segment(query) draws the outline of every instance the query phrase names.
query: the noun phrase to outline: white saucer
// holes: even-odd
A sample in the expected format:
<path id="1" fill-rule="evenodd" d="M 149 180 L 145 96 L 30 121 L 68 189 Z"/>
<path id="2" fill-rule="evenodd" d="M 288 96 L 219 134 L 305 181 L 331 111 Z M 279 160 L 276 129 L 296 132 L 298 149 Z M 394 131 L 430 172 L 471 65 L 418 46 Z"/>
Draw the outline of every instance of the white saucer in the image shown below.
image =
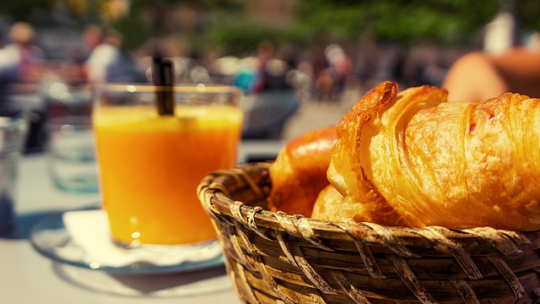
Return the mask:
<path id="1" fill-rule="evenodd" d="M 30 236 L 30 240 L 33 246 L 38 252 L 54 261 L 74 266 L 95 270 L 99 270 L 111 273 L 128 274 L 151 274 L 193 271 L 215 267 L 223 265 L 224 259 L 222 254 L 218 254 L 209 258 L 200 260 L 187 260 L 179 262 L 163 263 L 158 264 L 141 261 L 137 261 L 124 265 L 107 265 L 106 261 L 102 261 L 96 262 L 86 251 L 86 250 L 73 241 L 72 236 L 66 228 L 63 218 L 66 212 L 61 212 L 47 217 L 36 224 L 32 229 Z M 117 247 L 118 250 L 132 251 L 138 249 L 124 249 Z M 173 246 L 173 250 L 181 250 L 181 246 Z M 218 244 L 209 243 L 208 245 L 213 246 Z M 94 208 L 86 210 L 96 210 Z"/>

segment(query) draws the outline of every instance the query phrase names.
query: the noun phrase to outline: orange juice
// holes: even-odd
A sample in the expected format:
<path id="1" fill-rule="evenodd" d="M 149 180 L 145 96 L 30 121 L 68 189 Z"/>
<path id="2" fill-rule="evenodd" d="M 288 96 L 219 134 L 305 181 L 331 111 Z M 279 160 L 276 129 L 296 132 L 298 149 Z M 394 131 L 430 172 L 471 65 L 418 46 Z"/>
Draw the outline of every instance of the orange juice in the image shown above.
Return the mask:
<path id="1" fill-rule="evenodd" d="M 175 116 L 158 116 L 153 106 L 106 106 L 94 109 L 93 117 L 100 174 L 100 182 L 104 209 L 108 214 L 113 239 L 121 243 L 162 244 L 180 244 L 195 243 L 215 239 L 216 235 L 209 218 L 198 199 L 196 191 L 198 185 L 205 175 L 209 172 L 234 166 L 237 158 L 237 149 L 241 131 L 242 113 L 240 109 L 230 106 L 177 106 Z"/>

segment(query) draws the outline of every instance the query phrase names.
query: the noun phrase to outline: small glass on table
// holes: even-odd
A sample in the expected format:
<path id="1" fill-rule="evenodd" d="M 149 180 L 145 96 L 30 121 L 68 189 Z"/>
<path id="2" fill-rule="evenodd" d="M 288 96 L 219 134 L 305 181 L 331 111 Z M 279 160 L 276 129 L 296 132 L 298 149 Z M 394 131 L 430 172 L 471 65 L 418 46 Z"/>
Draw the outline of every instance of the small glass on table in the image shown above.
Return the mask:
<path id="1" fill-rule="evenodd" d="M 48 145 L 49 165 L 49 171 L 52 180 L 57 189 L 70 193 L 81 194 L 94 194 L 98 193 L 97 174 L 95 159 L 95 151 L 92 128 L 91 116 L 65 116 L 51 117 L 49 124 L 49 141 Z"/>
<path id="2" fill-rule="evenodd" d="M 109 84 L 96 86 L 92 118 L 95 135 L 100 187 L 104 209 L 107 213 L 113 241 L 127 247 L 137 247 L 141 245 L 176 245 L 200 243 L 216 239 L 216 233 L 197 196 L 196 190 L 199 183 L 208 172 L 234 167 L 236 163 L 238 146 L 241 135 L 242 112 L 238 105 L 242 92 L 234 87 L 201 85 L 164 87 L 149 85 Z M 172 104 L 173 112 L 158 113 L 156 100 L 168 99 Z"/>
<path id="3" fill-rule="evenodd" d="M 22 117 L 5 117 L 1 116 L 0 119 L 0 230 L 12 224 L 14 219 L 15 208 L 18 165 L 18 160 L 23 149 L 28 129 L 28 123 L 26 119 Z"/>
<path id="4" fill-rule="evenodd" d="M 92 104 L 90 86 L 71 86 L 61 82 L 55 82 L 44 86 L 43 97 L 46 103 L 48 112 L 48 135 L 47 150 L 49 158 L 48 167 L 51 178 L 56 189 L 73 194 L 88 194 L 93 195 L 98 193 L 97 177 L 91 114 Z"/>

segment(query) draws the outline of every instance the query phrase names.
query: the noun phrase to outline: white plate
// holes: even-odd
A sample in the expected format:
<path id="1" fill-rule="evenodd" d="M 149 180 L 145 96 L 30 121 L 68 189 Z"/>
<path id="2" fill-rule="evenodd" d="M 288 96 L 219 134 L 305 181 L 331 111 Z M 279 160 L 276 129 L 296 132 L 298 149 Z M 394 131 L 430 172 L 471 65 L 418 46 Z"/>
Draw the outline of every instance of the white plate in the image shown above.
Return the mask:
<path id="1" fill-rule="evenodd" d="M 121 266 L 108 266 L 101 263 L 92 262 L 92 259 L 85 255 L 85 250 L 72 241 L 72 238 L 65 226 L 63 221 L 64 211 L 47 217 L 36 224 L 32 229 L 30 233 L 30 240 L 33 246 L 38 252 L 54 261 L 70 265 L 84 268 L 112 273 L 127 274 L 152 274 L 193 271 L 220 266 L 224 265 L 224 259 L 222 253 L 216 256 L 208 259 L 195 261 L 188 261 L 167 265 L 158 265 L 141 262 L 137 262 Z M 135 250 L 133 249 L 122 249 L 125 250 Z"/>

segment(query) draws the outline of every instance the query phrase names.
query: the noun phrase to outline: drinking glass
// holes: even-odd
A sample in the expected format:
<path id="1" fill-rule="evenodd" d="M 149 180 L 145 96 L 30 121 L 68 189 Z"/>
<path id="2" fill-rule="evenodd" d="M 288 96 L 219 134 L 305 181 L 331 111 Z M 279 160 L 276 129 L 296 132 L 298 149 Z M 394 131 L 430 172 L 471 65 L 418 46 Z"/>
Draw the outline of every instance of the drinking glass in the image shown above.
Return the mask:
<path id="1" fill-rule="evenodd" d="M 91 116 L 87 115 L 73 116 L 68 116 L 55 116 L 50 119 L 49 124 L 49 141 L 48 145 L 49 167 L 50 176 L 57 189 L 67 192 L 81 194 L 98 194 L 97 171 L 95 157 L 95 152 Z"/>
<path id="2" fill-rule="evenodd" d="M 84 85 L 69 85 L 63 82 L 51 82 L 43 85 L 42 93 L 47 107 L 48 117 L 47 121 L 48 131 L 47 151 L 49 158 L 48 162 L 51 179 L 57 189 L 66 192 L 80 194 L 94 194 L 98 193 L 96 168 L 91 119 L 92 102 L 90 86 Z"/>
<path id="3" fill-rule="evenodd" d="M 13 222 L 15 206 L 15 194 L 17 178 L 17 168 L 18 160 L 24 144 L 28 128 L 28 123 L 25 118 L 13 117 L 0 117 L 0 228 L 6 227 Z"/>
<path id="4" fill-rule="evenodd" d="M 212 171 L 230 168 L 236 164 L 239 141 L 241 137 L 242 112 L 238 104 L 243 93 L 234 87 L 199 85 L 179 85 L 171 87 L 163 87 L 150 85 L 106 84 L 95 87 L 93 115 L 93 126 L 95 134 L 100 186 L 104 209 L 107 213 L 113 241 L 124 246 L 131 247 L 148 244 L 164 245 L 194 244 L 216 239 L 216 233 L 197 196 L 197 186 L 206 174 Z M 170 98 L 174 105 L 174 114 L 158 114 L 157 105 L 165 98 Z"/>

